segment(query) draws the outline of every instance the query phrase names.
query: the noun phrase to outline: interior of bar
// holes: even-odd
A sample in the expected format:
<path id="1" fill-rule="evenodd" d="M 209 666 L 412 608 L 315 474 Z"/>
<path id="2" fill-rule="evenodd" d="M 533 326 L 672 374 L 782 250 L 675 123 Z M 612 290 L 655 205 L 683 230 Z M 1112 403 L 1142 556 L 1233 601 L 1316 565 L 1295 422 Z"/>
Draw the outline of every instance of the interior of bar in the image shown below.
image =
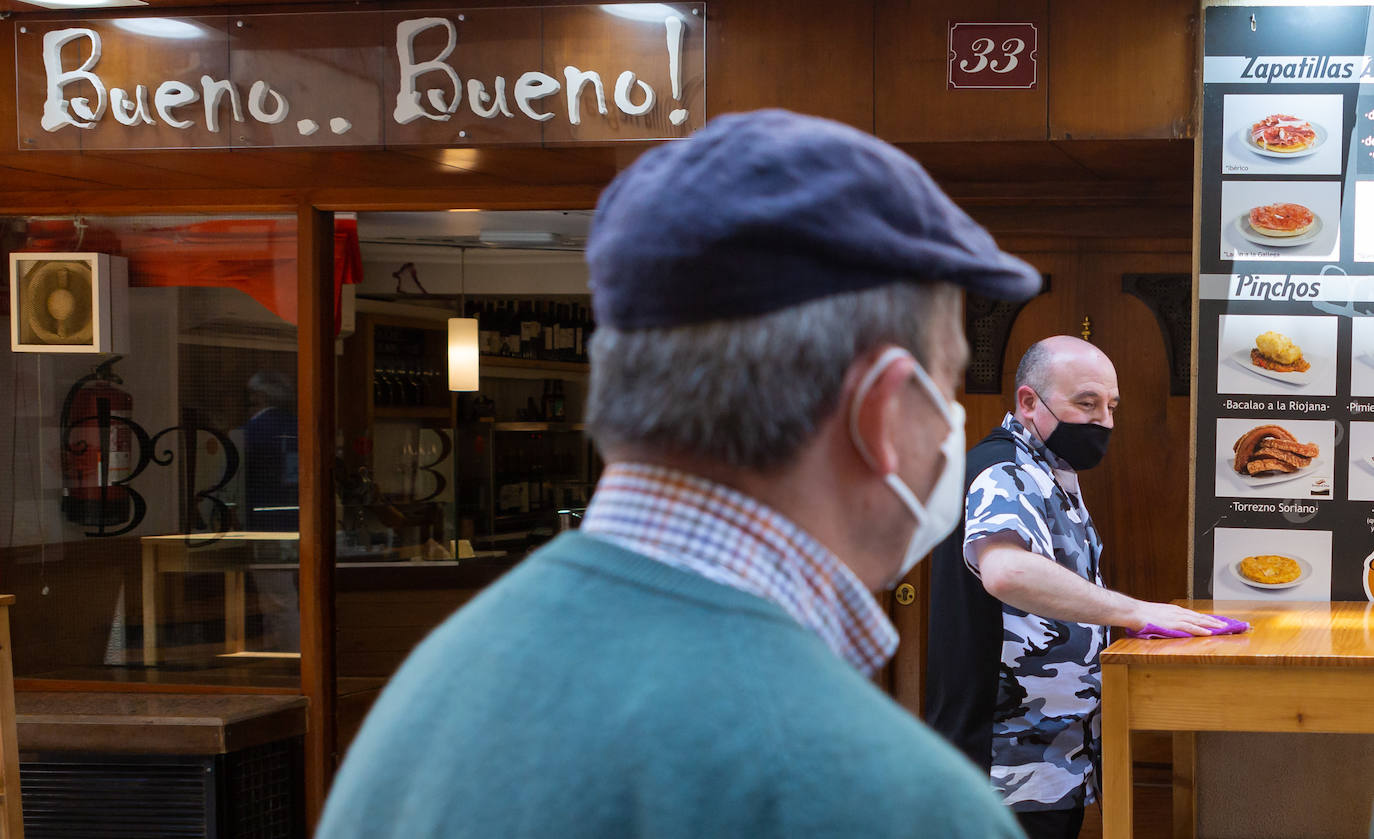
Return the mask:
<path id="1" fill-rule="evenodd" d="M 0 0 L 0 316 L 11 328 L 0 372 L 0 837 L 691 836 L 1374 837 L 1374 191 L 1374 6 L 1339 3 L 1167 0 L 1154 4 L 734 0 L 676 3 L 106 0 Z"/>

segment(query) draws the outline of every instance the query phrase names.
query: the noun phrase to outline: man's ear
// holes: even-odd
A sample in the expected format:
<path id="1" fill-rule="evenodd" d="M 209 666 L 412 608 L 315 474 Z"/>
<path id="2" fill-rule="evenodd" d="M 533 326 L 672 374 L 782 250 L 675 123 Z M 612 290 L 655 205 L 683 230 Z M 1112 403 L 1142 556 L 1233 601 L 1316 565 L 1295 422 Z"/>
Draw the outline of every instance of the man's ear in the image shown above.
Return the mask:
<path id="1" fill-rule="evenodd" d="M 898 453 L 893 441 L 903 417 L 901 406 L 902 394 L 913 373 L 914 359 L 907 353 L 889 355 L 884 353 L 877 357 L 861 372 L 851 404 L 851 430 L 856 447 L 863 460 L 881 476 L 897 471 Z M 865 389 L 862 382 L 871 377 L 873 382 Z M 882 365 L 881 371 L 872 369 L 878 365 Z"/>
<path id="2" fill-rule="evenodd" d="M 1024 416 L 1030 415 L 1034 410 L 1039 401 L 1039 397 L 1033 389 L 1027 385 L 1021 385 L 1016 392 L 1016 406 Z"/>

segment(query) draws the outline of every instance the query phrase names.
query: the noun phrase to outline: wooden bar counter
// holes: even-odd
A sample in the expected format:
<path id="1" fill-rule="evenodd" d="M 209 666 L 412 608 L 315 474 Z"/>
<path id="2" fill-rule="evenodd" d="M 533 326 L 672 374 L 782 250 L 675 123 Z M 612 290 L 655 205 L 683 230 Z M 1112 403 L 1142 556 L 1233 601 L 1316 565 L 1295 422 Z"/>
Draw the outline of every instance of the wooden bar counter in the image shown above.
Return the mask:
<path id="1" fill-rule="evenodd" d="M 1221 614 L 1252 623 L 1252 631 L 1241 635 L 1157 640 L 1122 639 L 1102 653 L 1103 685 L 1103 794 L 1105 839 L 1131 836 L 1132 821 L 1130 732 L 1139 730 L 1174 731 L 1174 836 L 1194 836 L 1196 791 L 1194 785 L 1195 731 L 1374 733 L 1374 602 L 1285 602 L 1181 600 L 1177 604 L 1210 614 Z"/>
<path id="2" fill-rule="evenodd" d="M 306 729 L 306 697 L 283 695 L 210 695 L 84 692 L 22 692 L 16 695 L 18 740 L 24 752 L 76 751 L 80 752 L 213 755 L 227 753 L 303 735 Z"/>

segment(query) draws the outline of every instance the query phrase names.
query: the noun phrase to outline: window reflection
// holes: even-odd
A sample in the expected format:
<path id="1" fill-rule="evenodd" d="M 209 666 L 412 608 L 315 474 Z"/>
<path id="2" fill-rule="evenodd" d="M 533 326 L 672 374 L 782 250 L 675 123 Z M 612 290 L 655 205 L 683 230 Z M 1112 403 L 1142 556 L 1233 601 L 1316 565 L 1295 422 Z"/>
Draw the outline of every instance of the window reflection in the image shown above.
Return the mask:
<path id="1" fill-rule="evenodd" d="M 12 612 L 17 677 L 253 685 L 297 685 L 298 676 L 296 397 L 295 238 L 294 217 L 0 218 L 0 246 L 8 253 L 107 253 L 128 258 L 128 342 L 117 354 L 0 351 L 0 380 L 11 396 L 0 420 L 0 460 L 8 464 L 0 487 L 0 578 L 18 599 Z M 11 316 L 25 305 L 22 285 L 4 313 Z"/>

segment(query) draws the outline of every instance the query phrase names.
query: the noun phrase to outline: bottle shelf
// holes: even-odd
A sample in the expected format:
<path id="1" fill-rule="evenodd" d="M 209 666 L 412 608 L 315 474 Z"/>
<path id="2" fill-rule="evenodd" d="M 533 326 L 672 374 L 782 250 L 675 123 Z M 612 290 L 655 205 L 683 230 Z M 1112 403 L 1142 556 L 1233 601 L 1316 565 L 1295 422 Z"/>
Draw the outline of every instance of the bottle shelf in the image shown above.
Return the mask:
<path id="1" fill-rule="evenodd" d="M 500 432 L 581 432 L 585 430 L 585 425 L 581 423 L 534 421 L 495 421 L 487 419 L 483 419 L 470 423 L 465 423 L 464 426 Z"/>
<path id="2" fill-rule="evenodd" d="M 491 375 L 495 377 L 516 378 L 581 378 L 588 375 L 590 367 L 588 363 L 539 360 L 487 355 L 481 355 L 479 359 L 479 376 Z"/>
<path id="3" fill-rule="evenodd" d="M 451 415 L 451 408 L 444 406 L 395 406 L 379 405 L 374 407 L 374 415 L 378 418 L 413 419 L 449 419 Z"/>
<path id="4" fill-rule="evenodd" d="M 582 432 L 586 427 L 580 423 L 531 421 L 492 422 L 492 430 L 506 432 Z"/>
<path id="5" fill-rule="evenodd" d="M 527 512 L 497 513 L 494 518 L 496 524 L 506 524 L 516 522 L 528 522 L 532 520 L 547 519 L 556 516 L 557 508 L 551 507 L 546 509 L 534 510 Z"/>

